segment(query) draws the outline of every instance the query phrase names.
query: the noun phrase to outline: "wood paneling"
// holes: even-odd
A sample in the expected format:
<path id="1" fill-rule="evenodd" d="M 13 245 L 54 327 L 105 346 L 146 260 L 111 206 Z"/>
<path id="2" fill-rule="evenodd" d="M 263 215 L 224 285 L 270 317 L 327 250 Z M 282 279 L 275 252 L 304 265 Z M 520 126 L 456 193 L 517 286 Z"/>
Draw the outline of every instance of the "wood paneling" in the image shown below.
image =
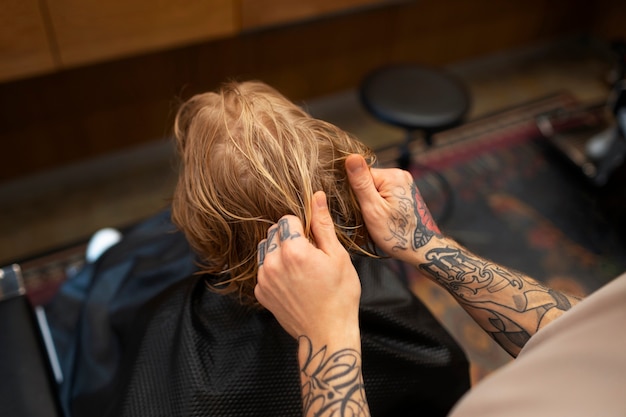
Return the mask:
<path id="1" fill-rule="evenodd" d="M 589 16 L 592 20 L 592 28 L 595 34 L 604 38 L 626 41 L 626 1 L 622 0 L 598 0 L 594 5 L 592 12 Z"/>
<path id="2" fill-rule="evenodd" d="M 432 65 L 444 65 L 451 62 L 469 59 L 511 48 L 578 33 L 584 33 L 586 29 L 586 14 L 581 12 L 586 0 L 511 0 L 504 2 L 496 2 L 485 0 L 447 0 L 444 4 L 435 0 L 424 0 L 398 9 L 387 49 L 387 59 L 392 62 L 410 60 Z"/>
<path id="3" fill-rule="evenodd" d="M 49 47 L 44 20 L 37 0 L 1 0 L 0 5 L 0 82 L 34 75 L 49 71 L 55 68 L 55 64 L 51 48 Z"/>
<path id="4" fill-rule="evenodd" d="M 68 66 L 90 63 L 154 51 L 232 35 L 239 31 L 237 0 L 106 0 L 52 0 L 49 4 L 50 15 L 59 48 L 60 57 L 63 65 Z"/>
<path id="5" fill-rule="evenodd" d="M 241 0 L 241 24 L 243 30 L 255 29 L 282 24 L 290 23 L 317 18 L 330 14 L 343 13 L 365 8 L 398 2 L 398 0 L 282 0 Z"/>
<path id="6" fill-rule="evenodd" d="M 420 0 L 317 19 L 252 31 L 213 40 L 65 70 L 43 76 L 0 85 L 0 148 L 11 157 L 0 163 L 0 182 L 163 138 L 169 134 L 177 98 L 185 99 L 193 94 L 213 89 L 227 79 L 260 79 L 274 86 L 293 100 L 305 99 L 356 87 L 366 73 L 382 65 L 402 61 L 414 61 L 429 65 L 444 65 L 571 34 L 584 33 L 590 30 L 588 18 L 594 11 L 585 7 L 586 0 L 511 0 L 504 2 L 485 0 Z"/>

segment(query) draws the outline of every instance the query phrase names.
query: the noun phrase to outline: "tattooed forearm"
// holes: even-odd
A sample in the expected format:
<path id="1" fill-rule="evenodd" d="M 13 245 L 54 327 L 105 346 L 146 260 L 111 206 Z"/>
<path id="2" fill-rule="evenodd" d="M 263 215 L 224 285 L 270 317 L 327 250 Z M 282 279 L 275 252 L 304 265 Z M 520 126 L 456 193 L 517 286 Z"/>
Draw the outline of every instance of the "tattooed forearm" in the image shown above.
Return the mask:
<path id="1" fill-rule="evenodd" d="M 301 363 L 303 407 L 305 416 L 342 416 L 365 417 L 370 415 L 363 384 L 360 353 L 352 349 L 342 349 L 335 352 L 328 352 L 326 346 L 314 353 L 311 341 L 307 336 L 301 336 L 299 340 L 301 348 L 305 348 L 304 359 Z"/>
<path id="2" fill-rule="evenodd" d="M 440 247 L 429 250 L 425 256 L 426 262 L 419 267 L 433 277 L 456 297 L 462 299 L 475 299 L 482 296 L 487 301 L 491 299 L 490 294 L 501 290 L 508 286 L 519 288 L 523 287 L 523 277 L 519 274 L 510 272 L 471 255 L 467 252 L 457 248 L 447 247 Z"/>
<path id="3" fill-rule="evenodd" d="M 430 249 L 425 256 L 426 262 L 419 265 L 420 269 L 449 291 L 484 329 L 504 348 L 515 357 L 529 338 L 548 322 L 571 308 L 578 300 L 548 288 L 518 272 L 508 270 L 478 257 L 460 248 L 447 246 Z"/>

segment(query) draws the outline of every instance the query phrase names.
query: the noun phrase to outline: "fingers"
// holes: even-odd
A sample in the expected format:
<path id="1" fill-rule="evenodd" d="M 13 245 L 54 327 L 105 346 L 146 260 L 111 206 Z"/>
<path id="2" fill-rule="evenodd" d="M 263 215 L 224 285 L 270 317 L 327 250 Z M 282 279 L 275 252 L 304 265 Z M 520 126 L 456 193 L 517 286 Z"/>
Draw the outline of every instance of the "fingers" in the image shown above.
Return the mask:
<path id="1" fill-rule="evenodd" d="M 339 247 L 343 248 L 336 235 L 334 224 L 327 205 L 326 196 L 323 191 L 319 191 L 314 194 L 313 199 L 311 225 L 312 231 L 317 247 L 324 252 L 328 254 L 336 253 Z M 262 266 L 265 261 L 266 256 L 277 250 L 288 240 L 303 236 L 303 231 L 301 222 L 295 216 L 283 216 L 275 225 L 271 226 L 268 230 L 267 238 L 262 240 L 258 245 L 257 258 L 258 265 Z"/>
<path id="2" fill-rule="evenodd" d="M 326 194 L 322 191 L 318 191 L 313 196 L 313 200 L 311 226 L 316 245 L 321 250 L 327 254 L 331 254 L 337 251 L 341 244 L 336 235 L 334 224 L 327 205 Z"/>
<path id="3" fill-rule="evenodd" d="M 257 247 L 257 261 L 259 266 L 263 265 L 267 256 L 273 252 L 277 251 L 285 241 L 292 240 L 303 236 L 303 231 L 301 222 L 294 216 L 287 215 L 282 217 L 277 223 L 268 229 L 267 238 L 262 240 Z"/>
<path id="4" fill-rule="evenodd" d="M 282 327 L 294 338 L 305 335 L 324 344 L 334 343 L 349 334 L 358 334 L 358 307 L 360 300 L 361 288 L 359 279 L 349 254 L 338 240 L 324 192 L 318 192 L 313 195 L 311 211 L 311 229 L 316 245 L 312 244 L 304 235 L 303 223 L 296 216 L 286 215 L 268 229 L 266 238 L 259 243 L 257 257 L 259 265 L 254 293 L 258 302 L 273 314 Z"/>
<path id="5" fill-rule="evenodd" d="M 263 265 L 265 259 L 266 251 L 267 239 L 263 239 L 258 245 L 257 248 L 257 262 L 259 267 Z"/>
<path id="6" fill-rule="evenodd" d="M 375 185 L 370 171 L 365 160 L 361 155 L 354 154 L 348 156 L 345 163 L 348 177 L 351 186 L 361 206 L 366 206 L 374 203 L 380 197 Z"/>

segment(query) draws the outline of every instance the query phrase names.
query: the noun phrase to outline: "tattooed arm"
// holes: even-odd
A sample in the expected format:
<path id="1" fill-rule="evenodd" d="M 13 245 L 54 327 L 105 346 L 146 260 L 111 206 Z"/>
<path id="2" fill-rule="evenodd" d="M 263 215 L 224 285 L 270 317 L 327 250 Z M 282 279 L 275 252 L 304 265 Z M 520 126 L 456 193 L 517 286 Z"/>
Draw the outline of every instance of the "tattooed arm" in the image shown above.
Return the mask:
<path id="1" fill-rule="evenodd" d="M 442 235 L 423 200 L 409 172 L 396 169 L 369 169 L 361 156 L 351 155 L 346 162 L 349 179 L 361 206 L 368 231 L 378 246 L 390 256 L 411 264 L 447 290 L 485 331 L 489 333 L 511 355 L 516 356 L 531 336 L 548 323 L 561 315 L 580 300 L 545 287 L 528 276 L 501 266 L 473 254 L 453 240 Z"/>
<path id="2" fill-rule="evenodd" d="M 267 238 L 259 243 L 258 257 L 259 267 L 255 296 L 262 305 L 272 312 L 282 327 L 298 341 L 300 371 L 304 416 L 370 416 L 363 385 L 361 366 L 361 347 L 358 312 L 361 290 L 359 278 L 347 252 L 337 239 L 324 193 L 319 192 L 314 195 L 314 204 L 312 208 L 311 227 L 316 246 L 303 236 L 303 226 L 295 216 L 285 216 L 275 225 L 269 228 Z"/>

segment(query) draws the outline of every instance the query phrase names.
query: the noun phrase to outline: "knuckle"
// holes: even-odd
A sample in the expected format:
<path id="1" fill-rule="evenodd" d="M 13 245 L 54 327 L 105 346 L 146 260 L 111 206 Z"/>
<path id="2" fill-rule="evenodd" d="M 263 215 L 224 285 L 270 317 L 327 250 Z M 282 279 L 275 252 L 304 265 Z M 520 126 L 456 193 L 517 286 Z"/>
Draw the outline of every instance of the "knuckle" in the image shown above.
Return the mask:
<path id="1" fill-rule="evenodd" d="M 270 256 L 266 257 L 262 270 L 263 270 L 265 283 L 266 285 L 270 285 L 275 281 L 284 273 L 285 269 L 285 265 L 289 260 L 289 255 L 285 256 L 284 249 L 279 253 L 274 253 Z"/>
<path id="2" fill-rule="evenodd" d="M 254 295 L 256 299 L 261 305 L 266 306 L 267 299 L 266 298 L 265 293 L 262 287 L 262 285 L 257 284 L 254 289 Z"/>
<path id="3" fill-rule="evenodd" d="M 282 248 L 283 256 L 286 261 L 290 263 L 298 263 L 303 261 L 307 256 L 305 251 L 300 245 L 293 242 L 288 242 L 292 244 L 287 244 Z"/>
<path id="4" fill-rule="evenodd" d="M 278 265 L 278 258 L 275 256 L 268 256 L 264 259 L 263 268 L 263 274 L 260 274 L 262 278 L 262 280 L 267 280 L 270 275 L 277 269 Z"/>

